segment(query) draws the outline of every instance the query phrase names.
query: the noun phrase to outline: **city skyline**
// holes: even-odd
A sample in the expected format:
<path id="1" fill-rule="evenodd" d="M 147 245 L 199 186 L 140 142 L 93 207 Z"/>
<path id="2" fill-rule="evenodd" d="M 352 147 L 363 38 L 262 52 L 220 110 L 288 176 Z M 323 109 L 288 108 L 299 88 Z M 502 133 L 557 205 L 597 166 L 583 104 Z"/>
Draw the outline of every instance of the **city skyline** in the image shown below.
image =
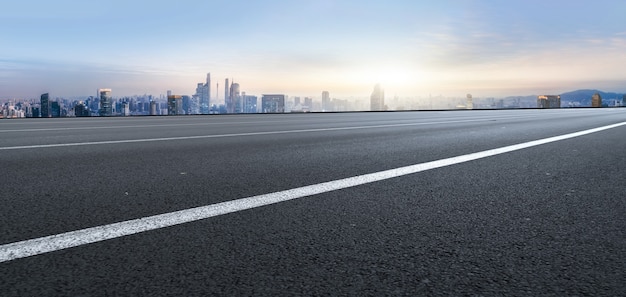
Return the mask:
<path id="1" fill-rule="evenodd" d="M 340 97 L 352 96 L 369 97 L 373 85 L 380 83 L 389 96 L 423 96 L 429 94 L 495 96 L 529 94 L 557 94 L 570 89 L 590 88 L 623 93 L 626 84 L 626 33 L 620 13 L 626 10 L 626 3 L 618 1 L 599 1 L 592 3 L 549 1 L 498 2 L 490 1 L 439 1 L 435 3 L 415 3 L 411 1 L 318 1 L 311 3 L 288 1 L 267 1 L 252 3 L 241 1 L 179 1 L 176 6 L 168 2 L 150 1 L 91 3 L 67 0 L 52 3 L 41 1 L 24 1 L 6 4 L 0 15 L 3 22 L 11 25 L 0 28 L 4 46 L 0 50 L 0 98 L 37 98 L 44 93 L 70 97 L 89 95 L 102 86 L 113 89 L 118 96 L 141 94 L 165 94 L 167 89 L 179 94 L 194 94 L 194 88 L 210 71 L 213 82 L 223 82 L 229 77 L 241 85 L 241 92 L 258 95 L 276 93 L 318 97 L 323 90 Z M 212 101 L 223 102 L 224 85 L 210 95 Z"/>

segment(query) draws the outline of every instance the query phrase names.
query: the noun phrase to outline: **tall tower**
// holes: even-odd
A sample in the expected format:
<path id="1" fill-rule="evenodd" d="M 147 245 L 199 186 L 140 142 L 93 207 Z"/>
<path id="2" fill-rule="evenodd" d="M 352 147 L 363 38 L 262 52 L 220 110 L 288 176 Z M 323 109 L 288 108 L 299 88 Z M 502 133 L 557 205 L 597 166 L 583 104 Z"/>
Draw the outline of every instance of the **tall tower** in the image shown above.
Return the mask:
<path id="1" fill-rule="evenodd" d="M 229 84 L 229 80 L 227 77 L 225 80 L 225 85 L 224 87 L 225 91 L 225 95 L 224 99 L 225 101 L 225 105 L 229 106 L 228 105 L 229 95 L 230 86 Z"/>
<path id="2" fill-rule="evenodd" d="M 210 73 L 207 73 L 206 84 L 206 89 L 207 95 L 206 102 L 207 106 L 210 106 L 211 92 L 211 82 Z"/>
<path id="3" fill-rule="evenodd" d="M 370 98 L 371 99 L 370 104 L 371 102 L 371 111 L 380 111 L 385 110 L 384 99 L 384 91 L 381 87 L 380 84 L 376 84 Z"/>
<path id="4" fill-rule="evenodd" d="M 113 105 L 111 94 L 111 89 L 98 89 L 98 93 L 100 98 L 100 104 L 99 115 L 102 116 L 112 116 L 112 103 Z"/>
<path id="5" fill-rule="evenodd" d="M 46 94 L 42 94 L 40 99 L 41 105 L 40 111 L 41 115 L 41 117 L 48 118 L 46 117 L 51 117 L 51 107 L 49 99 L 49 93 L 44 93 Z"/>
<path id="6" fill-rule="evenodd" d="M 322 110 L 325 111 L 329 111 L 330 109 L 330 99 L 329 92 L 327 91 L 323 91 L 322 94 Z"/>
<path id="7" fill-rule="evenodd" d="M 602 107 L 602 99 L 600 94 L 596 92 L 592 97 L 592 107 Z"/>
<path id="8" fill-rule="evenodd" d="M 237 113 L 241 112 L 241 106 L 242 108 L 239 98 L 240 100 L 240 88 L 239 84 L 233 81 L 230 87 L 229 96 L 228 101 L 226 105 L 228 114 L 229 113 Z"/>

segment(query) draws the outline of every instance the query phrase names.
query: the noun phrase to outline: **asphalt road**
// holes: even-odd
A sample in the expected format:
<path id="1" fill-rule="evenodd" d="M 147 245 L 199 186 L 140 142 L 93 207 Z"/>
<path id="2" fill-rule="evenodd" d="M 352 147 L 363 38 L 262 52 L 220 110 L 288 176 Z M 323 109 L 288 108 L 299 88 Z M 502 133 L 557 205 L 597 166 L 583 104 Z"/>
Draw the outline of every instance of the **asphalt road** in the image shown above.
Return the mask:
<path id="1" fill-rule="evenodd" d="M 0 296 L 197 296 L 362 295 L 605 296 L 626 296 L 626 124 L 610 129 L 473 160 L 277 203 L 59 250 L 0 262 Z M 254 115 L 0 120 L 0 252 L 13 243 L 187 209 L 271 193 L 475 153 L 625 122 L 625 109 L 583 109 Z"/>

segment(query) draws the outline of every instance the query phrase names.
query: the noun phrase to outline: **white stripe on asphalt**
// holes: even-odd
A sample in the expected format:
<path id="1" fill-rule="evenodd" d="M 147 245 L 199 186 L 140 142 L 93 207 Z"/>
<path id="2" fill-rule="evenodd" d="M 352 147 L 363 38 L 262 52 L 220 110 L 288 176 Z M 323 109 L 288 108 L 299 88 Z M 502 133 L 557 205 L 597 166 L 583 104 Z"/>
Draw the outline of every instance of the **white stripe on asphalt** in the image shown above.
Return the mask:
<path id="1" fill-rule="evenodd" d="M 7 244 L 0 246 L 0 263 L 17 259 L 55 251 L 162 228 L 209 218 L 221 215 L 314 195 L 380 181 L 442 167 L 461 163 L 497 155 L 589 134 L 626 125 L 626 122 L 528 142 L 455 157 L 397 168 L 353 177 L 266 194 L 183 210 L 121 222 L 23 241 Z"/>
<path id="2" fill-rule="evenodd" d="M 217 138 L 244 136 L 250 136 L 297 133 L 318 132 L 330 131 L 353 130 L 383 128 L 389 128 L 407 126 L 434 125 L 439 124 L 462 123 L 470 122 L 493 121 L 494 119 L 487 118 L 486 119 L 462 120 L 414 123 L 392 124 L 380 125 L 358 126 L 346 127 L 324 128 L 311 129 L 289 130 L 277 131 L 255 132 L 224 134 L 211 135 L 189 136 L 158 138 L 141 139 L 119 140 L 70 143 L 50 144 L 32 145 L 20 146 L 0 147 L 0 150 L 12 150 L 61 147 L 82 146 L 91 145 L 114 144 L 150 142 L 165 141 L 198 139 Z"/>
<path id="3" fill-rule="evenodd" d="M 198 123 L 176 124 L 163 124 L 143 125 L 103 126 L 75 127 L 42 128 L 21 129 L 9 130 L 0 130 L 0 133 L 31 132 L 59 131 L 82 130 L 92 130 L 115 129 L 145 128 L 162 127 L 171 127 L 194 126 L 203 126 L 224 125 L 247 124 L 254 124 L 277 123 L 283 123 L 286 121 L 280 121 L 264 121 L 242 122 L 206 122 Z"/>

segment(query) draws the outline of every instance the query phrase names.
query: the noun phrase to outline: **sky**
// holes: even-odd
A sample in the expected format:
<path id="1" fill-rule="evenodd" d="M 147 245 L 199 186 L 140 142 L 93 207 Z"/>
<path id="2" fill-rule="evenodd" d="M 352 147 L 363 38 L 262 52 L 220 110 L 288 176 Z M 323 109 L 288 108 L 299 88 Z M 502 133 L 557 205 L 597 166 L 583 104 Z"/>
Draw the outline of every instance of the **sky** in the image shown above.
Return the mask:
<path id="1" fill-rule="evenodd" d="M 97 88 L 111 88 L 114 97 L 147 94 L 160 95 L 172 90 L 174 94 L 193 95 L 197 83 L 204 81 L 207 73 L 212 76 L 211 97 L 223 101 L 224 78 L 234 79 L 247 94 L 283 93 L 292 96 L 320 97 L 322 91 L 329 91 L 332 98 L 368 96 L 379 82 L 388 96 L 412 97 L 433 95 L 460 96 L 470 93 L 476 97 L 517 95 L 552 94 L 587 88 L 626 93 L 626 0 L 507 0 L 375 0 L 292 0 L 183 0 L 171 1 L 115 0 L 105 1 L 63 0 L 50 1 L 21 0 L 3 3 L 0 12 L 0 98 L 38 98 L 42 92 L 61 97 L 95 95 Z"/>

